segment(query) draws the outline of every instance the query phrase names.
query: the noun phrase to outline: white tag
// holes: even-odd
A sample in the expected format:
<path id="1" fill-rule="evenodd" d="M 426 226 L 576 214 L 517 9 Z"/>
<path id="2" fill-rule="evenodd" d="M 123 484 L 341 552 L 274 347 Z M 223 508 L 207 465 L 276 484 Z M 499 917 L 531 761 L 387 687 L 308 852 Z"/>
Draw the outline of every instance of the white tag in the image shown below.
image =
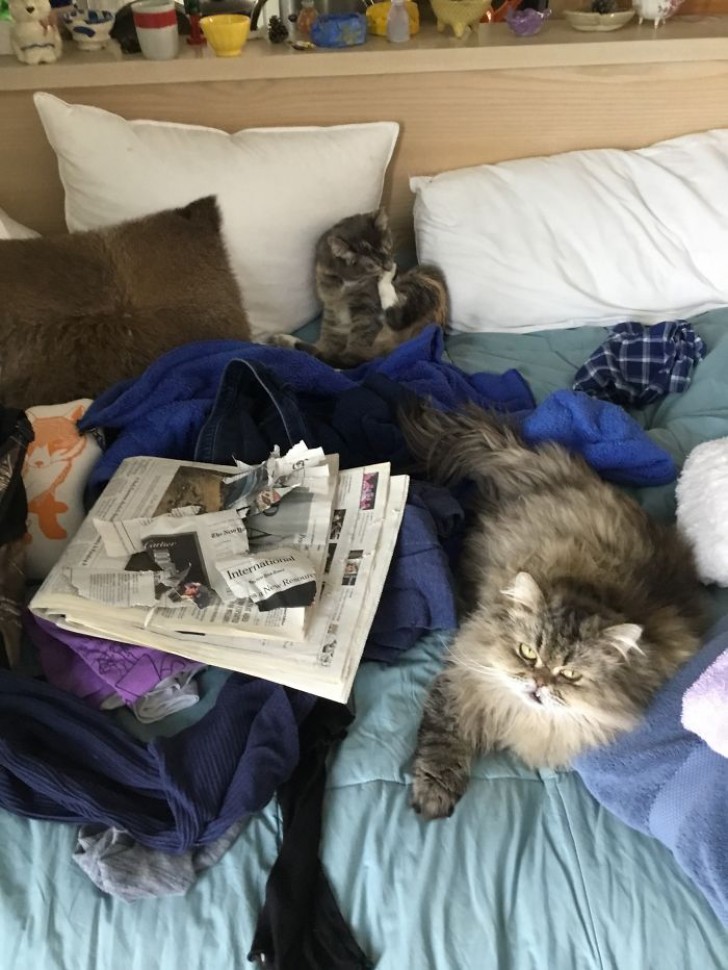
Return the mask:
<path id="1" fill-rule="evenodd" d="M 378 288 L 382 309 L 386 310 L 396 306 L 398 301 L 396 291 L 393 284 L 393 280 L 397 269 L 393 268 L 392 270 L 381 277 L 378 282 Z"/>

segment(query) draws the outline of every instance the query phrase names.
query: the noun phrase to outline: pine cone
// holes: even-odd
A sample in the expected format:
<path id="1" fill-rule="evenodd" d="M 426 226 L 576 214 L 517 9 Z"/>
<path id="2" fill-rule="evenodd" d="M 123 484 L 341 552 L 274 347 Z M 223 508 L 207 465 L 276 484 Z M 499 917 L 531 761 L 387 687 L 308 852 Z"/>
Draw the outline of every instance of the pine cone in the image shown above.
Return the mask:
<path id="1" fill-rule="evenodd" d="M 591 10 L 595 13 L 603 15 L 614 12 L 616 5 L 616 0 L 593 0 Z"/>
<path id="2" fill-rule="evenodd" d="M 279 17 L 274 15 L 270 19 L 268 23 L 268 38 L 271 43 L 284 43 L 288 38 L 288 30 L 286 26 Z"/>

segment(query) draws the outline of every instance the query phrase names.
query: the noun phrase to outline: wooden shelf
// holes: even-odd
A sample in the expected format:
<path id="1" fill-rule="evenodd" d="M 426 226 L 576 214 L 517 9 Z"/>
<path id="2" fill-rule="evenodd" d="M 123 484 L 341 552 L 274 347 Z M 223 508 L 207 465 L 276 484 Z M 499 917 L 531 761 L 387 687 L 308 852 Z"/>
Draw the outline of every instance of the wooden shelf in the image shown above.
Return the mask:
<path id="1" fill-rule="evenodd" d="M 575 31 L 563 20 L 553 18 L 535 38 L 516 38 L 504 24 L 482 25 L 478 31 L 460 41 L 428 24 L 407 44 L 394 47 L 381 38 L 371 37 L 364 46 L 345 50 L 300 52 L 259 39 L 249 41 L 239 59 L 216 58 L 208 49 L 198 50 L 182 43 L 180 56 L 172 61 L 156 62 L 122 54 L 115 44 L 100 52 L 81 52 L 68 41 L 62 59 L 55 64 L 32 67 L 18 63 L 12 56 L 0 57 L 0 92 L 202 82 L 454 72 L 688 62 L 728 61 L 728 16 L 687 16 L 675 18 L 656 30 L 651 25 L 631 23 L 620 30 L 608 33 L 586 33 Z"/>

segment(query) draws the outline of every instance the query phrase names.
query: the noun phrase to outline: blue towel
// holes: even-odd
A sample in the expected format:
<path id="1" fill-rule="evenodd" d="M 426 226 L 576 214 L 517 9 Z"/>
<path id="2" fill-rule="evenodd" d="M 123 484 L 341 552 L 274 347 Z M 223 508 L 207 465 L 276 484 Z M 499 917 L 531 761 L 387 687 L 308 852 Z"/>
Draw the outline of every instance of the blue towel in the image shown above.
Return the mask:
<path id="1" fill-rule="evenodd" d="M 396 349 L 391 355 L 343 373 L 302 352 L 236 341 L 207 341 L 185 345 L 161 357 L 137 379 L 114 386 L 96 400 L 78 425 L 83 432 L 99 427 L 111 432 L 114 439 L 90 475 L 90 489 L 97 494 L 124 458 L 139 455 L 190 459 L 194 456 L 197 437 L 213 405 L 219 385 L 228 364 L 237 359 L 262 364 L 297 394 L 302 410 L 324 420 L 342 394 L 352 392 L 374 377 L 386 378 L 419 395 L 429 397 L 437 407 L 453 408 L 468 401 L 507 412 L 533 408 L 534 401 L 527 383 L 515 369 L 500 375 L 484 374 L 468 375 L 443 359 L 444 343 L 441 329 L 429 326 L 417 337 Z"/>
<path id="2" fill-rule="evenodd" d="M 659 840 L 669 848 L 677 862 L 705 896 L 719 918 L 728 927 L 728 760 L 711 750 L 703 740 L 683 727 L 681 721 L 683 695 L 687 689 L 728 646 L 728 618 L 724 618 L 710 633 L 702 649 L 657 695 L 639 726 L 610 745 L 592 752 L 578 760 L 576 769 L 595 798 L 628 825 Z"/>
<path id="3" fill-rule="evenodd" d="M 625 406 L 641 407 L 670 393 L 683 393 L 691 382 L 693 369 L 706 354 L 705 344 L 690 324 L 684 321 L 670 321 L 648 326 L 633 322 L 628 322 L 616 325 L 605 342 L 598 347 L 575 375 L 573 388 Z"/>
<path id="4" fill-rule="evenodd" d="M 591 398 L 586 394 L 561 389 L 548 396 L 537 409 L 524 419 L 521 431 L 531 446 L 551 439 L 580 454 L 604 478 L 617 484 L 642 487 L 666 484 L 676 479 L 677 469 L 670 455 L 651 440 L 636 421 L 620 407 L 612 403 Z"/>

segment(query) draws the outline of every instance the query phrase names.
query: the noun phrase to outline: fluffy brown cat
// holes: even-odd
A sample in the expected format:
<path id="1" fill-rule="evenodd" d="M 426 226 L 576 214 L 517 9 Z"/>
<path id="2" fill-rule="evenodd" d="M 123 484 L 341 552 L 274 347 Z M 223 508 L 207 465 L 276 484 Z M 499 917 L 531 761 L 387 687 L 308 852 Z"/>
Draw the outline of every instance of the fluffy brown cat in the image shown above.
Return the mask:
<path id="1" fill-rule="evenodd" d="M 463 588 L 470 611 L 452 645 L 444 669 L 435 680 L 425 705 L 414 764 L 413 807 L 429 819 L 450 815 L 469 782 L 471 759 L 476 752 L 509 748 L 531 767 L 566 767 L 584 750 L 607 741 L 634 725 L 653 694 L 697 648 L 704 626 L 700 587 L 690 549 L 674 528 L 652 520 L 634 500 L 601 479 L 582 459 L 554 442 L 532 449 L 504 422 L 474 407 L 459 414 L 426 410 L 401 420 L 411 450 L 440 482 L 470 478 L 478 485 L 474 522 L 467 536 L 461 562 Z"/>
<path id="2" fill-rule="evenodd" d="M 289 334 L 274 335 L 269 341 L 275 345 L 303 350 L 336 367 L 351 367 L 387 354 L 422 331 L 427 324 L 446 325 L 449 313 L 449 298 L 444 274 L 434 266 L 419 266 L 398 275 L 386 210 L 372 212 L 344 218 L 321 236 L 317 244 L 315 262 L 316 289 L 324 308 L 319 339 L 314 345 Z"/>

